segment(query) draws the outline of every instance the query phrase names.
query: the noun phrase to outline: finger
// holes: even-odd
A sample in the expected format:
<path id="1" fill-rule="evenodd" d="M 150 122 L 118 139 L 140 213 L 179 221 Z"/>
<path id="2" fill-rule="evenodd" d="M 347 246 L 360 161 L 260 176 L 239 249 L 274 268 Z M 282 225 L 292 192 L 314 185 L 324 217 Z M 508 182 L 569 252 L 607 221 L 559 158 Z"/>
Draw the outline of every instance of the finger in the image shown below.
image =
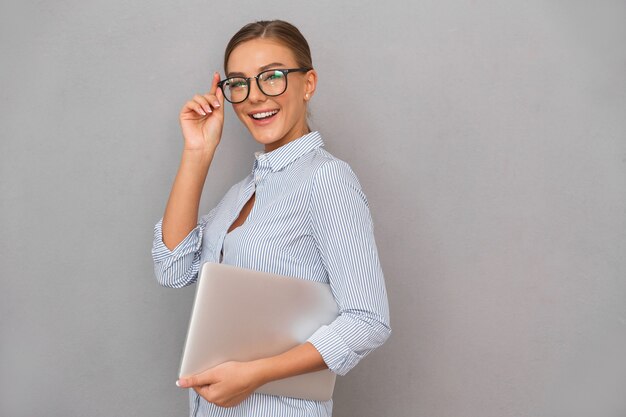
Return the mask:
<path id="1" fill-rule="evenodd" d="M 218 88 L 218 91 L 216 92 L 216 96 L 220 104 L 220 106 L 224 104 L 224 95 L 222 90 L 220 89 L 222 88 Z"/>
<path id="2" fill-rule="evenodd" d="M 198 382 L 198 378 L 195 374 L 191 376 L 185 377 L 181 377 L 176 381 L 176 385 L 181 388 L 192 388 L 196 389 L 197 387 L 198 389 L 201 384 Z"/>
<path id="3" fill-rule="evenodd" d="M 193 100 L 189 100 L 191 101 L 186 102 L 183 109 L 180 114 L 182 114 L 190 112 L 194 112 L 202 116 L 206 116 L 207 113 L 205 111 L 201 105 Z"/>
<path id="4" fill-rule="evenodd" d="M 211 88 L 208 94 L 215 95 L 218 88 L 218 85 L 217 85 L 220 80 L 220 75 L 218 72 L 214 72 L 212 80 Z"/>
<path id="5" fill-rule="evenodd" d="M 203 386 L 195 387 L 193 388 L 197 394 L 201 396 L 208 402 L 214 402 L 215 398 L 210 385 L 205 385 Z"/>
<path id="6" fill-rule="evenodd" d="M 204 97 L 211 105 L 213 108 L 217 108 L 221 107 L 221 104 L 217 96 L 221 91 L 221 89 L 218 89 L 218 93 L 216 93 L 216 95 L 205 94 Z"/>
<path id="7" fill-rule="evenodd" d="M 207 401 L 209 401 L 209 398 L 207 398 L 207 392 L 206 388 L 208 388 L 208 386 L 199 386 L 197 387 L 192 387 L 192 388 L 196 393 L 202 397 Z"/>
<path id="8" fill-rule="evenodd" d="M 212 113 L 213 110 L 212 110 L 210 102 L 205 96 L 199 95 L 198 94 L 193 97 L 193 101 L 201 106 L 203 110 L 207 113 Z"/>
<path id="9" fill-rule="evenodd" d="M 180 387 L 185 388 L 201 385 L 207 385 L 213 382 L 213 377 L 212 372 L 207 371 L 202 373 L 194 375 L 179 378 L 176 384 Z"/>

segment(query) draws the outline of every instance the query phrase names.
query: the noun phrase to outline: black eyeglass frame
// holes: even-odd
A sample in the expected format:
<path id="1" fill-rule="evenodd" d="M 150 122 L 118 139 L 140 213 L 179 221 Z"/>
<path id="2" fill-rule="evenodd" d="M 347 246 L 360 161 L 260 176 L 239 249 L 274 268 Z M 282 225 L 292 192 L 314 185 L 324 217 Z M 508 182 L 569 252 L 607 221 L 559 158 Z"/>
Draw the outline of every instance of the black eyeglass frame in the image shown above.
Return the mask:
<path id="1" fill-rule="evenodd" d="M 303 67 L 299 68 L 279 69 L 271 69 L 265 70 L 253 77 L 247 77 L 247 78 L 238 76 L 234 77 L 230 77 L 219 81 L 217 85 L 221 89 L 224 94 L 224 98 L 228 101 L 233 104 L 237 104 L 245 101 L 248 97 L 250 93 L 251 87 L 250 80 L 254 78 L 260 91 L 265 95 L 270 97 L 274 97 L 278 96 L 282 94 L 287 90 L 288 84 L 288 79 L 287 74 L 294 72 L 307 72 L 313 69 L 309 67 Z M 269 94 L 265 93 L 262 88 L 259 81 L 259 77 L 263 74 L 272 71 L 278 71 L 283 73 L 285 77 L 285 87 L 283 91 L 277 94 Z M 227 98 L 223 85 L 227 82 L 233 79 L 245 79 L 247 86 L 247 91 L 246 95 L 242 100 L 233 102 Z"/>

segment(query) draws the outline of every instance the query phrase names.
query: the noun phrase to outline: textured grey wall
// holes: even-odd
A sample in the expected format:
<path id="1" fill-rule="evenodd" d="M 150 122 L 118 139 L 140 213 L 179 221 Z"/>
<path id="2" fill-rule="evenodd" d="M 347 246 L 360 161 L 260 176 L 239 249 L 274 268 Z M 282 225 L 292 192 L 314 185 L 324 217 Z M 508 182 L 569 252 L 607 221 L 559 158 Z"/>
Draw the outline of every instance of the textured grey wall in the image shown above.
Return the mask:
<path id="1" fill-rule="evenodd" d="M 388 343 L 337 383 L 335 416 L 503 417 L 576 416 L 624 417 L 625 413 L 626 359 L 626 26 L 624 1 L 425 1 L 347 2 L 240 1 L 235 3 L 198 1 L 60 1 L 5 1 L 0 4 L 0 178 L 0 415 L 9 417 L 54 416 L 181 416 L 187 413 L 186 394 L 174 385 L 194 287 L 174 291 L 158 287 L 152 273 L 150 250 L 153 224 L 161 217 L 183 145 L 177 119 L 180 106 L 195 93 L 207 90 L 212 70 L 219 69 L 226 40 L 244 23 L 261 18 L 283 18 L 297 24 L 310 41 L 321 82 L 313 104 L 313 126 L 323 132 L 329 150 L 352 164 L 369 198 L 390 295 L 394 333 Z M 202 209 L 207 212 L 229 186 L 249 172 L 256 147 L 229 109 L 224 136 L 206 185 Z"/>

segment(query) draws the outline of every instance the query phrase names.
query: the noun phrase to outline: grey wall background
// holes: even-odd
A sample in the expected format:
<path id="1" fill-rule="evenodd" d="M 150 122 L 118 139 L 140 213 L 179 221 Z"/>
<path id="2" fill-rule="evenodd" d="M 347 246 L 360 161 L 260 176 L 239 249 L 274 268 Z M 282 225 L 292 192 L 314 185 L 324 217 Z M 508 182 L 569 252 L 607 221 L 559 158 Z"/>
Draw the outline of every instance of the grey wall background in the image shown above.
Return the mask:
<path id="1" fill-rule="evenodd" d="M 626 413 L 626 171 L 626 4 L 622 1 L 459 1 L 316 2 L 93 1 L 5 1 L 0 4 L 1 63 L 0 70 L 0 280 L 0 416 L 170 416 L 187 414 L 186 394 L 174 385 L 194 289 L 161 289 L 153 277 L 150 253 L 153 226 L 161 216 L 179 160 L 182 143 L 177 117 L 181 105 L 197 92 L 206 91 L 212 71 L 221 67 L 223 49 L 230 36 L 247 21 L 280 17 L 298 25 L 311 44 L 321 81 L 313 103 L 313 126 L 323 132 L 329 150 L 352 164 L 369 198 L 391 303 L 393 334 L 389 342 L 337 383 L 335 416 L 416 416 L 425 417 L 584 416 L 623 417 Z M 229 110 L 224 136 L 206 185 L 201 211 L 208 211 L 228 187 L 248 173 L 257 146 Z"/>

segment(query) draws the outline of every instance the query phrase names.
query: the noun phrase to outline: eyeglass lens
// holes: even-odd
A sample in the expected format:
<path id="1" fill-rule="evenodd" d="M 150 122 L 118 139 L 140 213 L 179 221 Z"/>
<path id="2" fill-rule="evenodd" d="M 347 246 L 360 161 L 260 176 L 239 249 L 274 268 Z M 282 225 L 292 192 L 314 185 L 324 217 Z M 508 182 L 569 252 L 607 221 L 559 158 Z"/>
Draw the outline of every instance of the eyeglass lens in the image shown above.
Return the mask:
<path id="1" fill-rule="evenodd" d="M 257 76 L 257 84 L 262 92 L 268 96 L 276 96 L 282 94 L 286 89 L 287 84 L 286 80 L 286 76 L 281 70 L 268 70 L 261 73 Z M 228 100 L 234 103 L 243 101 L 248 97 L 249 82 L 250 81 L 242 77 L 233 77 L 226 80 L 222 85 L 225 96 Z"/>

